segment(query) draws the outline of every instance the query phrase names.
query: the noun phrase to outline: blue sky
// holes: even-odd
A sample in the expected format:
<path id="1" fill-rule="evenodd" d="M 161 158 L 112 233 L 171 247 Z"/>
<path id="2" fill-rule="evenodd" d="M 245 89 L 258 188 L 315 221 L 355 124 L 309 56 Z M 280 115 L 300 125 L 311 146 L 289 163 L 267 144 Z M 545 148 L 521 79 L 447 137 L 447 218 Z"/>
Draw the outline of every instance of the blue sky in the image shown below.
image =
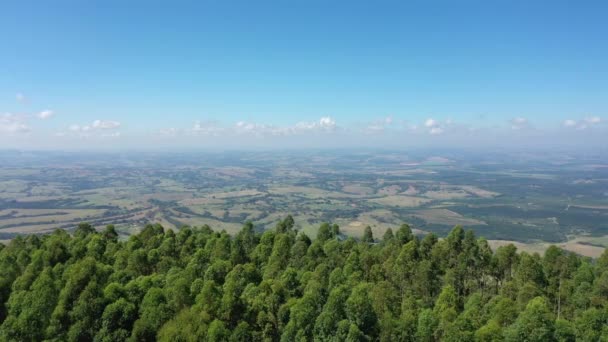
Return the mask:
<path id="1" fill-rule="evenodd" d="M 606 145 L 608 110 L 608 26 L 605 19 L 608 3 L 604 1 L 397 1 L 393 2 L 283 1 L 199 1 L 195 2 L 105 1 L 8 1 L 0 4 L 0 148 L 132 147 L 220 147 L 393 146 L 497 143 L 521 143 Z"/>

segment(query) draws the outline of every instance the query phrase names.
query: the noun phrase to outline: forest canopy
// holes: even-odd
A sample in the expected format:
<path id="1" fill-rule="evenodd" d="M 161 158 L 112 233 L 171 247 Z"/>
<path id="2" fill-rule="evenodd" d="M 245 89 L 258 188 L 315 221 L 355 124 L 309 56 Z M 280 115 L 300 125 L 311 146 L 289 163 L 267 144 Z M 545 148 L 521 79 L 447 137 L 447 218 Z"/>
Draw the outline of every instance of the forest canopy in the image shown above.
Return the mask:
<path id="1" fill-rule="evenodd" d="M 390 230 L 379 240 L 367 228 L 360 240 L 343 236 L 337 225 L 322 224 L 315 240 L 294 229 L 294 220 L 289 216 L 277 223 L 275 229 L 259 232 L 248 221 L 234 237 L 206 226 L 167 230 L 158 224 L 148 225 L 139 233 L 121 242 L 113 225 L 97 232 L 90 224 L 80 224 L 71 234 L 63 230 L 42 236 L 15 237 L 7 246 L 0 245 L 0 341 L 385 341 L 608 341 L 608 253 L 593 261 L 551 246 L 543 256 L 518 251 L 512 244 L 492 251 L 485 240 L 457 225 L 443 240 L 432 234 L 421 237 L 413 235 L 409 225 Z"/>

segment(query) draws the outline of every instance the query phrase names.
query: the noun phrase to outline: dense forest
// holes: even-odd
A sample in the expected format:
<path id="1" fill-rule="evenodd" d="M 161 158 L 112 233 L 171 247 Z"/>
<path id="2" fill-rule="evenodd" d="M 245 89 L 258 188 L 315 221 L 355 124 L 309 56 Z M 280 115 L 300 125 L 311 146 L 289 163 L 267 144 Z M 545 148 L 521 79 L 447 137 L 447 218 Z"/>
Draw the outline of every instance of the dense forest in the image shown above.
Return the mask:
<path id="1" fill-rule="evenodd" d="M 543 256 L 520 253 L 511 245 L 492 251 L 485 240 L 457 226 L 443 240 L 432 234 L 421 237 L 414 236 L 406 224 L 378 239 L 368 227 L 360 241 L 340 235 L 338 225 L 322 224 L 314 240 L 295 230 L 293 219 L 288 216 L 272 230 L 258 232 L 247 222 L 236 236 L 214 231 L 207 226 L 168 231 L 159 225 L 148 225 L 138 234 L 121 242 L 113 225 L 97 232 L 90 224 L 80 224 L 71 235 L 62 229 L 43 236 L 16 237 L 0 250 L 0 341 L 397 341 L 608 341 L 608 252 L 596 261 L 550 247 Z"/>

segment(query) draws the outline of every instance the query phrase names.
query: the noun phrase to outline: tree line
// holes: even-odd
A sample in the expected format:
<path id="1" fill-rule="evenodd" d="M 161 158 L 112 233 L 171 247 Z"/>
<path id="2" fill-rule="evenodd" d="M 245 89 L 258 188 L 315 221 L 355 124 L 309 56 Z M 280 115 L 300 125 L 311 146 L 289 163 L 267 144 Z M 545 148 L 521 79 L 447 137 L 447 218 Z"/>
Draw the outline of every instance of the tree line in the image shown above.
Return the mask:
<path id="1" fill-rule="evenodd" d="M 122 242 L 111 224 L 99 232 L 84 222 L 71 234 L 61 229 L 44 236 L 34 235 L 16 237 L 6 246 L 0 244 L 0 340 L 5 341 L 525 341 L 608 341 L 608 252 L 596 261 L 550 246 L 543 256 L 517 251 L 513 244 L 492 250 L 485 240 L 457 226 L 442 240 L 432 233 L 418 238 L 406 224 L 395 230 L 388 229 L 381 239 L 376 239 L 370 228 L 366 228 L 361 239 L 343 237 L 337 225 L 322 224 L 315 239 L 295 230 L 293 218 L 289 215 L 270 230 L 258 233 L 248 221 L 235 236 L 213 230 L 208 226 L 183 228 L 178 231 L 166 230 L 158 224 L 149 225 Z"/>

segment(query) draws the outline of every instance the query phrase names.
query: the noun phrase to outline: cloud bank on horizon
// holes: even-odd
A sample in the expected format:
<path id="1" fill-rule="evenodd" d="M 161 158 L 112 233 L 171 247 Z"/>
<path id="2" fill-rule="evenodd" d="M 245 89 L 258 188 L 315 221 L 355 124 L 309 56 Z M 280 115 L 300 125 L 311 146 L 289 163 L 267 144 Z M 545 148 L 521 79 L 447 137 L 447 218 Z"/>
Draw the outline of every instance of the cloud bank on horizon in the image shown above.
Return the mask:
<path id="1" fill-rule="evenodd" d="M 321 116 L 317 120 L 301 121 L 286 125 L 244 120 L 233 122 L 222 121 L 212 118 L 197 120 L 186 126 L 148 127 L 142 131 L 141 127 L 125 125 L 117 119 L 98 119 L 88 122 L 77 122 L 66 125 L 51 125 L 52 121 L 62 115 L 49 108 L 35 112 L 24 112 L 19 114 L 7 112 L 0 114 L 0 142 L 4 148 L 44 149 L 131 148 L 177 147 L 192 148 L 247 148 L 366 147 L 418 147 L 422 146 L 473 147 L 485 144 L 489 147 L 521 146 L 528 144 L 568 146 L 584 145 L 607 147 L 608 123 L 600 116 L 592 115 L 552 122 L 537 122 L 518 115 L 499 124 L 484 124 L 482 119 L 479 123 L 429 117 L 419 122 L 395 114 L 380 116 L 364 122 L 356 121 L 339 122 L 331 116 Z M 19 92 L 15 97 L 20 104 L 31 100 Z"/>

